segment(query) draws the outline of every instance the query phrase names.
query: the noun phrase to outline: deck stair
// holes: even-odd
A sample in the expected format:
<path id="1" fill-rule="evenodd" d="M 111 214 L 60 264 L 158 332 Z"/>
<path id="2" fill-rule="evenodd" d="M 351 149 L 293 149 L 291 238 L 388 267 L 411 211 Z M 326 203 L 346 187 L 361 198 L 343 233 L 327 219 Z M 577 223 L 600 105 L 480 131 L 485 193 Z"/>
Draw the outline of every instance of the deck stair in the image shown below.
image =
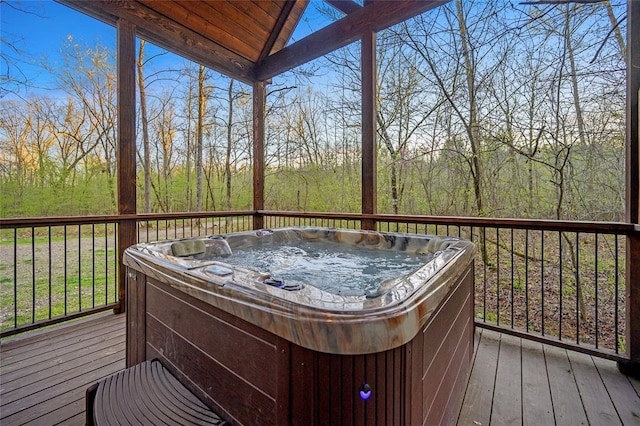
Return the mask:
<path id="1" fill-rule="evenodd" d="M 181 426 L 193 424 L 202 425 L 228 425 L 225 421 L 203 403 L 184 386 L 157 360 L 143 362 L 104 379 L 90 387 L 87 392 L 87 425 L 135 425 L 144 424 Z"/>

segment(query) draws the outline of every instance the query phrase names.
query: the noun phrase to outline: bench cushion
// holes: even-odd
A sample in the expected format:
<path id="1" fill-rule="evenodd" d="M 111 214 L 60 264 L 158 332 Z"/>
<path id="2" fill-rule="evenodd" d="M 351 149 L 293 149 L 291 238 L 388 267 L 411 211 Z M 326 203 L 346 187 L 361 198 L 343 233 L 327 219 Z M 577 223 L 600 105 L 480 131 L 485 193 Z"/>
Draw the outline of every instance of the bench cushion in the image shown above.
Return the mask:
<path id="1" fill-rule="evenodd" d="M 106 425 L 183 425 L 193 424 L 204 425 L 226 425 L 227 423 L 205 405 L 183 385 L 158 361 L 154 360 L 141 363 L 104 379 L 87 391 L 87 424 Z"/>

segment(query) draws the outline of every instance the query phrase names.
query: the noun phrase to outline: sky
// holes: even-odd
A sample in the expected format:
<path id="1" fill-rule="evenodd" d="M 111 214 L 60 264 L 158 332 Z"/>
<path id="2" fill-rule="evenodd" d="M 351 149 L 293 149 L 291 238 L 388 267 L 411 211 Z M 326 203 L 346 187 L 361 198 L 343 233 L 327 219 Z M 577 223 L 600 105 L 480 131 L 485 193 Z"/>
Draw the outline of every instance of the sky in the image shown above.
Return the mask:
<path id="1" fill-rule="evenodd" d="M 54 86 L 52 76 L 39 65 L 42 61 L 58 62 L 61 47 L 69 35 L 73 35 L 74 39 L 91 44 L 98 42 L 115 48 L 116 34 L 115 28 L 52 1 L 1 1 L 0 6 L 0 14 L 2 45 L 2 84 L 6 84 L 6 78 L 29 81 L 30 92 L 41 92 Z M 15 90 L 15 85 L 8 90 Z M 22 95 L 25 90 L 19 90 Z"/>
<path id="2" fill-rule="evenodd" d="M 58 60 L 61 47 L 69 35 L 73 36 L 74 41 L 91 45 L 100 43 L 115 50 L 116 40 L 116 32 L 115 28 L 51 0 L 32 0 L 28 1 L 12 0 L 0 0 L 0 19 L 2 43 L 2 58 L 0 74 L 2 86 L 7 84 L 7 77 L 22 80 L 24 76 L 29 79 L 32 87 L 31 91 L 45 90 L 53 85 L 52 77 L 38 65 L 44 59 L 54 63 Z M 291 40 L 298 40 L 310 32 L 320 28 L 329 22 L 315 8 L 317 1 L 312 0 L 312 4 L 308 8 Z M 165 60 L 183 60 L 170 55 Z M 154 49 L 148 45 L 147 49 Z M 7 93 L 3 89 L 1 93 Z"/>
<path id="3" fill-rule="evenodd" d="M 85 33 L 92 38 L 102 38 L 107 39 L 115 37 L 115 29 L 67 7 L 50 0 L 41 1 L 3 1 L 0 5 L 0 12 L 3 37 L 7 36 L 18 41 L 33 50 L 45 53 L 57 49 L 70 32 Z"/>

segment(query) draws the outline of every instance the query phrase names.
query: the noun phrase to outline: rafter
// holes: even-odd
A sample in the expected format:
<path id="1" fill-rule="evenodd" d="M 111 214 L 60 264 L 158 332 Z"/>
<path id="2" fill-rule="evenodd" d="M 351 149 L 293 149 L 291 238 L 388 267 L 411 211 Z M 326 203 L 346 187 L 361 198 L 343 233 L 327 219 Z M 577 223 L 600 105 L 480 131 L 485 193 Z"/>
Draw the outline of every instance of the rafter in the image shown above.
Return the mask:
<path id="1" fill-rule="evenodd" d="M 396 1 L 376 1 L 348 15 L 334 23 L 267 57 L 256 69 L 256 76 L 258 80 L 267 80 L 279 74 L 345 46 L 357 40 L 365 33 L 371 31 L 378 31 L 398 23 L 448 2 L 448 0 L 400 0 Z"/>
<path id="2" fill-rule="evenodd" d="M 275 26 L 273 30 L 270 34 L 268 39 L 259 57 L 258 62 L 259 62 L 268 57 L 280 35 L 289 16 L 295 5 L 295 1 L 286 2 L 279 16 Z"/>
<path id="3" fill-rule="evenodd" d="M 346 15 L 353 13 L 357 11 L 363 7 L 351 0 L 324 0 L 325 2 Z"/>

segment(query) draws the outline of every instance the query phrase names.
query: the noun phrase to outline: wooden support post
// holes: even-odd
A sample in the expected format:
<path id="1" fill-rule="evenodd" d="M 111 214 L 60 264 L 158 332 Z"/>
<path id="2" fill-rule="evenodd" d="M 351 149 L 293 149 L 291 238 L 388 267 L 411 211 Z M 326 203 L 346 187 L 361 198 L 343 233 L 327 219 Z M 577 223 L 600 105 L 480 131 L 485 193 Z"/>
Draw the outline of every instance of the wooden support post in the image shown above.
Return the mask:
<path id="1" fill-rule="evenodd" d="M 264 160 L 265 116 L 266 90 L 266 83 L 261 81 L 253 84 L 253 210 L 254 208 L 253 225 L 253 229 L 260 229 L 264 227 L 263 217 L 256 212 L 259 210 L 264 210 L 264 181 L 265 177 Z"/>
<path id="2" fill-rule="evenodd" d="M 640 2 L 633 0 L 629 0 L 627 4 L 627 101 L 626 124 L 626 218 L 628 222 L 638 225 L 640 220 L 640 130 L 639 126 L 640 114 L 639 106 L 640 84 Z M 619 371 L 636 378 L 640 378 L 640 234 L 639 225 L 636 229 L 627 239 L 626 274 L 626 348 L 629 359 L 618 363 Z"/>
<path id="3" fill-rule="evenodd" d="M 362 214 L 375 214 L 377 210 L 377 167 L 376 163 L 377 159 L 376 102 L 376 32 L 370 32 L 362 37 L 361 49 L 362 104 Z M 363 219 L 361 225 L 364 230 L 376 230 L 376 221 L 372 219 Z"/>
<path id="4" fill-rule="evenodd" d="M 129 22 L 120 19 L 117 24 L 117 111 L 117 177 L 118 215 L 136 214 L 136 178 L 135 95 L 135 26 Z M 119 220 L 117 245 L 118 261 L 118 278 L 119 308 L 115 311 L 120 313 L 125 311 L 126 303 L 126 271 L 121 259 L 125 249 L 136 242 L 136 219 Z"/>

